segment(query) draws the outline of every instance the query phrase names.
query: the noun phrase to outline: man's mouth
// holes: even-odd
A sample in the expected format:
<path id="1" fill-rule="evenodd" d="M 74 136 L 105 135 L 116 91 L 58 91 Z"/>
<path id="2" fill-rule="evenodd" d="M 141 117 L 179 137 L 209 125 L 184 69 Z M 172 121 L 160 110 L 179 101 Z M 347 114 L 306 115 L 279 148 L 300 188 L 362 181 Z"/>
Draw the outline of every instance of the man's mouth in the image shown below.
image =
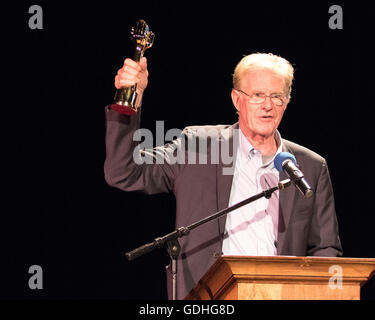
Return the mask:
<path id="1" fill-rule="evenodd" d="M 270 115 L 263 115 L 265 116 L 260 116 L 260 119 L 266 121 L 272 120 L 274 118 Z"/>

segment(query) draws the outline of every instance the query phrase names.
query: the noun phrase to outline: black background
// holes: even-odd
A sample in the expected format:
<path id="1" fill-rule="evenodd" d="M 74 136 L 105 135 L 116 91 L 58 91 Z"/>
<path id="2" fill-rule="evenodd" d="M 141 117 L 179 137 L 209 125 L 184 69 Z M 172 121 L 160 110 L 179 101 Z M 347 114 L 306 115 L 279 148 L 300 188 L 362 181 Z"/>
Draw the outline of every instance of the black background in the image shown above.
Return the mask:
<path id="1" fill-rule="evenodd" d="M 104 181 L 103 166 L 105 155 L 105 129 L 104 106 L 111 103 L 114 93 L 114 77 L 126 56 L 132 56 L 133 48 L 129 36 L 130 28 L 139 17 L 145 19 L 156 36 L 154 46 L 146 52 L 150 74 L 149 85 L 144 97 L 142 126 L 155 132 L 155 120 L 165 120 L 165 130 L 199 124 L 235 123 L 236 115 L 230 99 L 231 76 L 236 64 L 244 55 L 256 52 L 271 52 L 282 56 L 292 62 L 296 70 L 292 98 L 279 129 L 282 136 L 316 151 L 327 159 L 335 192 L 337 214 L 345 257 L 375 257 L 373 193 L 371 189 L 373 177 L 373 98 L 371 37 L 374 14 L 367 4 L 335 2 L 265 2 L 241 1 L 211 2 L 123 1 L 119 2 L 19 1 L 2 7 L 1 89 L 2 113 L 1 124 L 2 182 L 0 224 L 1 271 L 0 298 L 5 299 L 166 299 L 164 266 L 169 262 L 163 252 L 155 252 L 131 262 L 126 261 L 124 253 L 173 229 L 175 204 L 172 195 L 150 196 L 126 193 L 110 188 Z M 331 30 L 328 26 L 328 7 L 334 4 L 342 5 L 344 15 L 344 30 Z M 28 26 L 29 6 L 39 4 L 43 10 L 43 30 L 31 30 Z M 28 285 L 30 265 L 40 265 L 43 269 L 43 290 L 30 290 Z M 375 299 L 375 285 L 373 279 L 362 290 L 363 299 Z"/>

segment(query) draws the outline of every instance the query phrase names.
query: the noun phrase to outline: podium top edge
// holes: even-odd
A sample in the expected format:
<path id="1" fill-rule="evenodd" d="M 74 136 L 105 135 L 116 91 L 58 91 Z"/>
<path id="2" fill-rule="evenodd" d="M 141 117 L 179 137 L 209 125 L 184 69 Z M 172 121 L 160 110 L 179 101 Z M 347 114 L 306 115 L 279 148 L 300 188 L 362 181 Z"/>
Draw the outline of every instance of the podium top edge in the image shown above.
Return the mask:
<path id="1" fill-rule="evenodd" d="M 273 262 L 277 261 L 281 262 L 285 261 L 296 262 L 315 262 L 313 261 L 320 262 L 326 262 L 328 263 L 337 262 L 344 263 L 342 262 L 353 263 L 364 263 L 364 264 L 368 263 L 372 264 L 375 263 L 375 258 L 364 258 L 342 257 L 334 257 L 312 256 L 285 256 L 281 255 L 275 256 L 253 256 L 231 255 L 223 255 L 217 260 L 234 261 L 252 261 L 265 262 L 270 261 L 268 262 L 274 261 Z"/>

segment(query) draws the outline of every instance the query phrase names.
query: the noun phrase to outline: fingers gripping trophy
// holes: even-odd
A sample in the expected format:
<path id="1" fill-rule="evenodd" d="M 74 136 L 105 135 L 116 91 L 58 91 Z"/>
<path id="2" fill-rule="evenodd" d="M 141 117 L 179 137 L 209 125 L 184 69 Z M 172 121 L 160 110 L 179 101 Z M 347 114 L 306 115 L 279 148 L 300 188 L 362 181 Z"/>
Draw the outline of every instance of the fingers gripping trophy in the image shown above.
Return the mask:
<path id="1" fill-rule="evenodd" d="M 138 20 L 135 27 L 132 27 L 131 32 L 131 38 L 135 44 L 134 59 L 126 59 L 123 68 L 120 69 L 115 79 L 115 85 L 117 89 L 115 95 L 113 104 L 111 106 L 112 109 L 123 114 L 130 115 L 134 114 L 138 111 L 139 105 L 138 97 L 140 92 L 144 90 L 147 85 L 147 74 L 142 77 L 142 73 L 147 73 L 147 67 L 145 59 L 141 60 L 146 50 L 152 46 L 155 36 L 153 32 L 152 33 L 144 20 Z M 128 76 L 133 74 L 133 78 Z M 139 82 L 134 79 L 136 77 L 139 81 Z"/>

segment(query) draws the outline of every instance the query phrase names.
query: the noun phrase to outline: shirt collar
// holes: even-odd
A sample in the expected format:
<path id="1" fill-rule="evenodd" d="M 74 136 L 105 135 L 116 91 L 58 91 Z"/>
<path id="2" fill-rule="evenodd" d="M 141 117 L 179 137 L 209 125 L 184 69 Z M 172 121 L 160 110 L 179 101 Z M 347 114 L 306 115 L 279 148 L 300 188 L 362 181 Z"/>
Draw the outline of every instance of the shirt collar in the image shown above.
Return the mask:
<path id="1" fill-rule="evenodd" d="M 256 150 L 245 136 L 243 133 L 241 129 L 238 131 L 240 132 L 239 147 L 241 154 L 241 155 L 247 159 L 251 159 L 258 150 Z M 281 136 L 278 130 L 277 129 L 275 133 L 275 137 L 278 147 L 278 148 L 276 152 L 270 160 L 262 166 L 268 166 L 272 162 L 273 164 L 273 161 L 276 155 L 282 152 L 283 145 L 282 141 Z"/>

